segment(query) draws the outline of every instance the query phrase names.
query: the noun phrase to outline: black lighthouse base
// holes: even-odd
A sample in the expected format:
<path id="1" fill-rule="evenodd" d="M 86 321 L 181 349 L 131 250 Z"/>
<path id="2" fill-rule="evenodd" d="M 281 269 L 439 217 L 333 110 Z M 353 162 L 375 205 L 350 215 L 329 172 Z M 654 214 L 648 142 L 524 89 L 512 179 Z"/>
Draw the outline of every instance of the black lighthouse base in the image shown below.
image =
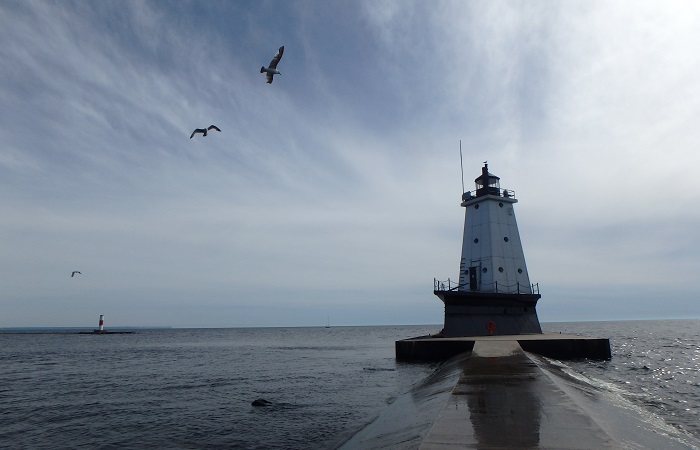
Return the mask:
<path id="1" fill-rule="evenodd" d="M 487 293 L 469 291 L 449 290 L 433 291 L 445 304 L 445 321 L 441 336 L 448 337 L 537 334 L 543 333 L 536 312 L 536 304 L 541 294 L 521 294 Z"/>

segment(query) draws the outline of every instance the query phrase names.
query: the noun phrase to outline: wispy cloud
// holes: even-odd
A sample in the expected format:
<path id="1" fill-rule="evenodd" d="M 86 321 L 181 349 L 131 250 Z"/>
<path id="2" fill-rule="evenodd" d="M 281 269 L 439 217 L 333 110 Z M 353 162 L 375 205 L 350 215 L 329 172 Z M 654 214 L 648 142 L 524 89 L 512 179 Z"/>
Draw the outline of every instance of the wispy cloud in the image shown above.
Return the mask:
<path id="1" fill-rule="evenodd" d="M 0 10 L 0 51 L 0 99 L 5 107 L 0 124 L 0 280 L 4 287 L 2 325 L 74 325 L 106 308 L 124 323 L 191 326 L 289 325 L 325 322 L 329 309 L 349 323 L 441 322 L 442 308 L 431 292 L 431 278 L 456 275 L 461 241 L 459 139 L 463 144 L 467 191 L 484 160 L 521 201 L 516 208 L 531 277 L 559 298 L 542 301 L 541 318 L 575 319 L 576 291 L 633 305 L 641 297 L 652 312 L 655 300 L 642 294 L 689 284 L 698 270 L 696 229 L 700 218 L 696 211 L 699 132 L 694 121 L 700 111 L 700 58 L 695 50 L 700 9 L 693 4 L 617 3 L 408 2 L 372 1 L 353 8 L 340 2 L 191 4 L 183 2 L 14 2 Z M 258 71 L 285 44 L 280 76 L 269 86 Z M 188 139 L 193 128 L 216 124 L 223 132 Z M 677 302 L 675 315 L 699 314 L 694 302 Z M 85 272 L 79 280 L 64 279 L 73 269 Z"/>

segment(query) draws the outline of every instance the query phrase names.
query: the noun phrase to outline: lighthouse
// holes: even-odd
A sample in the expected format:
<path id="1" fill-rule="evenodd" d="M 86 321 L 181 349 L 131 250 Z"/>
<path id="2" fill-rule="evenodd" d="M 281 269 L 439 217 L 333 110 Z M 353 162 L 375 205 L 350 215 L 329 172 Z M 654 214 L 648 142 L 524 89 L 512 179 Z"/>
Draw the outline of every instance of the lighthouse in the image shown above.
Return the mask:
<path id="1" fill-rule="evenodd" d="M 465 208 L 465 219 L 458 282 L 434 280 L 434 293 L 444 302 L 445 318 L 442 335 L 446 337 L 496 335 L 513 335 L 542 333 L 536 310 L 536 304 L 540 297 L 538 284 L 531 284 L 515 216 L 514 205 L 518 202 L 513 191 L 500 187 L 500 178 L 488 171 L 488 164 L 484 163 L 480 177 L 475 178 L 475 190 L 463 193 L 461 206 Z"/>

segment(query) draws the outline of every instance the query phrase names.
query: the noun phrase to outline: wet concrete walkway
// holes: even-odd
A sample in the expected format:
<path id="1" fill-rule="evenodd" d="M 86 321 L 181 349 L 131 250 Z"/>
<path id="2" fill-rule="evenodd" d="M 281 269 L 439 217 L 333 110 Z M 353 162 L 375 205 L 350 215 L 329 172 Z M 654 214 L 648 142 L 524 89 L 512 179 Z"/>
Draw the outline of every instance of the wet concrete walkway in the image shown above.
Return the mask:
<path id="1" fill-rule="evenodd" d="M 584 411 L 544 373 L 515 340 L 477 340 L 475 344 L 471 356 L 465 365 L 459 380 L 448 400 L 420 446 L 421 450 L 450 449 L 592 449 L 619 448 L 618 444 Z"/>

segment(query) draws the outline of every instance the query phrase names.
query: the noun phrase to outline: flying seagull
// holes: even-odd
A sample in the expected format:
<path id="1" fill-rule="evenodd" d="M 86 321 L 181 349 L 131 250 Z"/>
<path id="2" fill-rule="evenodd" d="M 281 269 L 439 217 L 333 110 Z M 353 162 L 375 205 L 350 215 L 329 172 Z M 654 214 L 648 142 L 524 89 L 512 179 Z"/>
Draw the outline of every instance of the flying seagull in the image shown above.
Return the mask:
<path id="1" fill-rule="evenodd" d="M 266 73 L 266 79 L 268 84 L 272 84 L 274 74 L 282 74 L 276 68 L 283 54 L 284 50 L 284 46 L 280 47 L 267 68 L 265 66 L 261 66 L 260 73 Z"/>
<path id="2" fill-rule="evenodd" d="M 202 133 L 203 137 L 208 135 L 208 130 L 212 130 L 213 129 L 220 132 L 222 131 L 215 125 L 211 125 L 207 128 L 198 128 L 193 131 L 190 137 L 190 140 L 197 133 Z"/>
<path id="3" fill-rule="evenodd" d="M 81 274 L 81 272 L 79 271 L 73 271 L 71 275 L 71 277 L 74 277 L 76 273 L 77 274 Z"/>

